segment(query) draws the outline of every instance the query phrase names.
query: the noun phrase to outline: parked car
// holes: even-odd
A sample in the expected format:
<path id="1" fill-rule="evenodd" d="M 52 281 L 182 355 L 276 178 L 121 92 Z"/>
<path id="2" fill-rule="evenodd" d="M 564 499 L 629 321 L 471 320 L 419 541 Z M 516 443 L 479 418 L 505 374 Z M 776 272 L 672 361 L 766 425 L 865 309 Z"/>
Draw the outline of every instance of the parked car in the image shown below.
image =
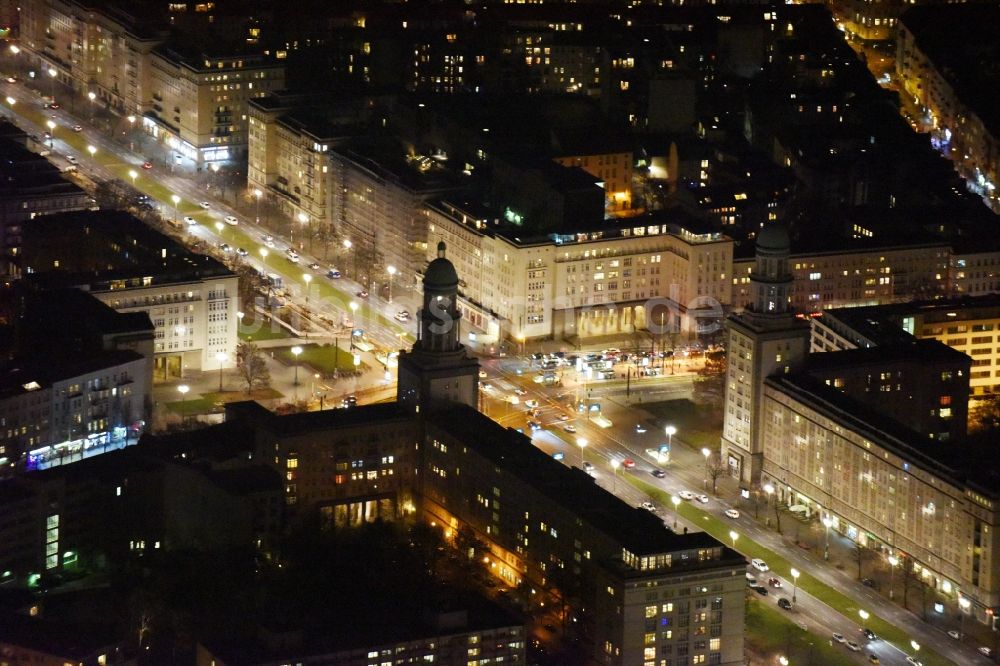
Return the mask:
<path id="1" fill-rule="evenodd" d="M 871 578 L 865 578 L 861 581 L 863 585 L 864 585 L 871 588 L 876 588 L 877 586 L 876 582 Z"/>
<path id="2" fill-rule="evenodd" d="M 235 216 L 229 215 L 224 218 L 225 223 L 232 226 L 236 226 L 238 224 L 238 220 Z"/>
<path id="3" fill-rule="evenodd" d="M 189 216 L 185 216 L 183 219 L 184 222 L 189 225 L 193 225 L 197 224 L 197 222 L 193 217 Z"/>
<path id="4" fill-rule="evenodd" d="M 856 642 L 852 641 L 847 641 L 846 643 L 846 647 L 850 650 L 856 652 L 860 651 L 860 647 Z"/>
<path id="5" fill-rule="evenodd" d="M 769 568 L 765 561 L 759 558 L 755 558 L 751 560 L 751 566 L 759 571 L 764 572 L 768 571 Z"/>
<path id="6" fill-rule="evenodd" d="M 656 512 L 656 507 L 651 501 L 645 501 L 639 506 L 651 512 Z"/>
<path id="7" fill-rule="evenodd" d="M 771 577 L 768 580 L 768 584 L 772 587 L 779 588 L 783 587 L 781 581 L 776 577 Z"/>
<path id="8" fill-rule="evenodd" d="M 734 519 L 738 519 L 740 516 L 740 512 L 736 509 L 732 509 L 732 508 L 725 511 L 725 516 Z"/>
<path id="9" fill-rule="evenodd" d="M 648 430 L 641 424 L 636 424 L 635 429 L 638 434 L 642 434 L 646 432 Z"/>
<path id="10" fill-rule="evenodd" d="M 792 605 L 789 599 L 783 597 L 778 600 L 778 606 L 785 610 L 792 610 Z"/>
<path id="11" fill-rule="evenodd" d="M 327 277 L 331 279 L 339 279 L 343 276 L 340 271 L 332 267 L 331 269 L 327 271 Z M 367 296 L 367 292 L 363 292 L 366 294 Z M 365 295 L 361 297 L 366 297 Z M 359 294 L 360 297 L 360 291 Z"/>
<path id="12" fill-rule="evenodd" d="M 709 502 L 709 500 L 708 496 L 703 494 L 700 494 L 696 496 L 696 500 L 699 502 L 704 504 Z"/>
<path id="13" fill-rule="evenodd" d="M 239 256 L 244 257 L 249 255 L 248 251 L 242 247 L 238 248 L 237 248 L 236 252 Z"/>
<path id="14" fill-rule="evenodd" d="M 961 635 L 959 631 L 957 630 L 949 630 L 947 633 L 950 637 L 956 640 L 960 640 L 961 639 Z"/>
<path id="15" fill-rule="evenodd" d="M 832 636 L 833 641 L 837 642 L 838 643 L 845 643 L 845 636 L 839 633 L 833 633 Z"/>
<path id="16" fill-rule="evenodd" d="M 410 320 L 410 315 L 408 311 L 404 310 L 399 310 L 394 316 L 395 320 L 402 322 L 406 322 Z"/>
<path id="17" fill-rule="evenodd" d="M 582 464 L 584 470 L 588 472 L 592 471 L 595 469 L 594 465 L 590 462 L 585 460 Z"/>
<path id="18" fill-rule="evenodd" d="M 77 124 L 72 127 L 72 128 L 74 132 L 82 132 L 83 128 L 81 125 Z"/>
<path id="19" fill-rule="evenodd" d="M 992 648 L 987 647 L 983 646 L 978 648 L 978 651 L 987 657 L 992 656 L 993 652 Z"/>
<path id="20" fill-rule="evenodd" d="M 564 426 L 563 427 L 564 431 L 571 434 L 576 432 L 576 428 L 572 424 L 568 424 Z"/>
<path id="21" fill-rule="evenodd" d="M 211 205 L 208 201 L 203 201 L 199 203 L 200 207 L 206 210 L 210 209 Z"/>
<path id="22" fill-rule="evenodd" d="M 67 155 L 66 158 L 67 162 L 71 164 L 77 164 L 78 160 L 77 159 L 74 155 Z"/>
<path id="23" fill-rule="evenodd" d="M 363 290 L 363 289 L 356 292 L 356 296 L 363 299 L 368 298 L 369 294 L 370 293 L 366 290 Z"/>
<path id="24" fill-rule="evenodd" d="M 766 587 L 759 585 L 754 587 L 753 586 L 754 591 L 763 596 L 767 596 L 768 595 L 768 591 Z"/>
<path id="25" fill-rule="evenodd" d="M 684 500 L 692 500 L 695 496 L 693 492 L 686 490 L 682 490 L 677 493 L 679 497 Z"/>

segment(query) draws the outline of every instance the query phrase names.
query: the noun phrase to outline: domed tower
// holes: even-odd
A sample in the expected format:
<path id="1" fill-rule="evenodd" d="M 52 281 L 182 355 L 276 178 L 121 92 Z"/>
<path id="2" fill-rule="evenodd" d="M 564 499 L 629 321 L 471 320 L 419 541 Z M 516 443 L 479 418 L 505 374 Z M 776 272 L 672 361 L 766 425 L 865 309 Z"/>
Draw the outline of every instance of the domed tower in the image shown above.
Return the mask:
<path id="1" fill-rule="evenodd" d="M 463 403 L 478 409 L 478 360 L 470 356 L 460 341 L 461 314 L 457 306 L 459 278 L 453 264 L 446 257 L 446 245 L 442 241 L 437 247 L 437 257 L 428 264 L 423 280 L 423 302 L 418 317 L 418 339 L 411 350 L 400 354 L 399 363 L 397 401 L 419 411 L 435 404 Z"/>
<path id="2" fill-rule="evenodd" d="M 727 321 L 727 373 L 722 444 L 723 459 L 732 475 L 740 479 L 742 489 L 758 486 L 763 462 L 763 425 L 760 421 L 765 379 L 770 376 L 794 372 L 802 366 L 809 349 L 810 326 L 808 321 L 796 316 L 789 305 L 793 279 L 789 267 L 790 244 L 787 230 L 781 225 L 770 225 L 763 228 L 758 235 L 756 245 L 756 263 L 750 278 L 752 301 L 743 312 L 732 316 Z"/>

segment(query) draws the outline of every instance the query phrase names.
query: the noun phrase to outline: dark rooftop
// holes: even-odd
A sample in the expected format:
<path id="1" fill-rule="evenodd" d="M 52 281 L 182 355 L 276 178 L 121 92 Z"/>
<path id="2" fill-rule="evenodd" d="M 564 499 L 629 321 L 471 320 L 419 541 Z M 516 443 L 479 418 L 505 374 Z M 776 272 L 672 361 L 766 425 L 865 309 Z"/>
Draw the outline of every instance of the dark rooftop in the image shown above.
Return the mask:
<path id="1" fill-rule="evenodd" d="M 54 349 L 51 354 L 12 361 L 0 369 L 0 396 L 5 398 L 35 390 L 48 388 L 55 382 L 66 380 L 113 366 L 143 359 L 143 355 L 131 350 L 95 351 L 85 355 L 73 354 L 58 354 Z"/>
<path id="2" fill-rule="evenodd" d="M 821 372 L 843 368 L 870 365 L 884 365 L 897 362 L 908 362 L 921 363 L 928 362 L 966 365 L 971 361 L 967 355 L 954 349 L 935 339 L 911 340 L 907 343 L 873 347 L 859 348 L 829 353 L 810 354 L 807 359 L 806 372 Z"/>
<path id="3" fill-rule="evenodd" d="M 719 542 L 706 533 L 700 532 L 683 535 L 675 534 L 664 526 L 662 520 L 647 511 L 630 506 L 596 484 L 590 476 L 578 468 L 569 469 L 532 445 L 528 438 L 512 429 L 505 428 L 469 406 L 456 405 L 430 415 L 428 419 L 430 423 L 462 440 L 483 456 L 493 461 L 567 510 L 578 515 L 591 526 L 610 536 L 637 555 L 721 546 Z"/>
<path id="4" fill-rule="evenodd" d="M 112 630 L 89 626 L 85 628 L 75 628 L 62 623 L 16 613 L 3 613 L 0 617 L 0 642 L 33 650 L 43 655 L 50 655 L 66 661 L 79 662 L 89 661 L 99 653 L 115 647 L 121 640 Z"/>

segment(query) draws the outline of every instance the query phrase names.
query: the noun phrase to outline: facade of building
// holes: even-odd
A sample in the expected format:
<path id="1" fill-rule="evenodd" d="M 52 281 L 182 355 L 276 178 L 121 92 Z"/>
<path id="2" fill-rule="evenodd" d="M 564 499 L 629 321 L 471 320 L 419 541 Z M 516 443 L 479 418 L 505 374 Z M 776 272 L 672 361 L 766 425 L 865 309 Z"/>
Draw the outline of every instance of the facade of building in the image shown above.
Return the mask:
<path id="1" fill-rule="evenodd" d="M 970 4 L 958 7 L 950 4 L 911 8 L 899 21 L 896 43 L 896 73 L 903 92 L 911 96 L 918 107 L 926 110 L 941 150 L 957 162 L 960 172 L 970 178 L 970 187 L 983 196 L 995 212 L 1000 208 L 1000 192 L 996 189 L 1000 179 L 1000 130 L 997 126 L 992 102 L 978 92 L 996 84 L 996 75 L 980 65 L 980 59 L 988 62 L 990 49 L 995 49 L 995 34 L 1000 25 L 1000 12 L 994 6 Z"/>
<path id="2" fill-rule="evenodd" d="M 284 67 L 267 56 L 253 54 L 207 55 L 186 56 L 165 48 L 152 51 L 149 61 L 149 105 L 143 118 L 143 129 L 176 151 L 177 155 L 193 160 L 199 165 L 243 157 L 248 151 L 248 104 L 250 100 L 264 97 L 270 93 L 284 88 Z"/>
<path id="3" fill-rule="evenodd" d="M 826 384 L 801 375 L 767 379 L 761 413 L 764 430 L 762 483 L 774 486 L 777 501 L 805 507 L 808 515 L 829 519 L 832 528 L 867 547 L 880 548 L 914 570 L 921 581 L 948 595 L 956 593 L 971 600 L 974 615 L 985 622 L 1000 601 L 1000 562 L 997 554 L 998 500 L 995 479 L 990 480 L 991 458 L 983 457 L 979 474 L 960 443 L 943 443 L 929 439 L 890 420 L 873 416 L 859 403 Z M 949 395 L 949 385 L 963 380 L 946 370 L 936 378 L 943 395 Z"/>
<path id="4" fill-rule="evenodd" d="M 951 257 L 951 248 L 947 242 L 898 246 L 874 247 L 790 254 L 789 267 L 793 280 L 790 290 L 791 306 L 800 312 L 812 312 L 828 308 L 870 305 L 922 298 L 931 298 L 948 295 Z M 752 300 L 751 277 L 756 258 L 742 257 L 733 261 L 733 303 L 736 308 Z"/>
<path id="5" fill-rule="evenodd" d="M 521 237 L 516 228 L 504 226 L 477 205 L 441 200 L 425 205 L 429 246 L 444 240 L 462 277 L 459 287 L 463 316 L 489 339 L 507 337 L 518 340 L 537 338 L 583 338 L 611 334 L 626 334 L 645 329 L 692 330 L 697 324 L 694 313 L 703 309 L 718 320 L 730 302 L 732 240 L 718 233 L 700 233 L 691 220 L 660 213 L 623 220 L 600 231 L 567 232 L 538 237 Z"/>

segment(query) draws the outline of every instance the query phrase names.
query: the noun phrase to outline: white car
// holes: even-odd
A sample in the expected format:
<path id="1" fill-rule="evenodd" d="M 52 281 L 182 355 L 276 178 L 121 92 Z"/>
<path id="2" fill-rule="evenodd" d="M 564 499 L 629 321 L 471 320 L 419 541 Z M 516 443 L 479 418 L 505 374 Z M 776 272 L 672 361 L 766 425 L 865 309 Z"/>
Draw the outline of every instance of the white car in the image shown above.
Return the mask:
<path id="1" fill-rule="evenodd" d="M 833 633 L 832 638 L 835 642 L 840 643 L 844 643 L 846 639 L 845 639 L 844 635 L 843 635 L 839 633 Z"/>
<path id="2" fill-rule="evenodd" d="M 982 646 L 978 648 L 978 651 L 982 654 L 988 657 L 992 655 L 993 652 L 991 648 L 983 646 Z"/>
<path id="3" fill-rule="evenodd" d="M 706 504 L 709 500 L 708 496 L 703 494 L 700 494 L 696 496 L 696 500 L 701 503 Z"/>
<path id="4" fill-rule="evenodd" d="M 197 222 L 193 217 L 189 216 L 185 216 L 183 219 L 184 222 L 189 225 L 193 225 L 197 224 Z"/>
<path id="5" fill-rule="evenodd" d="M 693 492 L 686 490 L 682 490 L 678 492 L 678 495 L 681 499 L 691 501 L 695 496 Z"/>
<path id="6" fill-rule="evenodd" d="M 656 507 L 651 501 L 645 501 L 641 503 L 641 508 L 645 509 L 651 512 L 656 512 Z"/>
<path id="7" fill-rule="evenodd" d="M 948 636 L 956 640 L 957 640 L 961 639 L 961 635 L 959 631 L 954 629 L 947 632 Z"/>
<path id="8" fill-rule="evenodd" d="M 529 408 L 534 408 L 538 407 L 538 401 L 533 399 L 529 399 L 529 400 L 524 401 L 525 406 Z"/>
<path id="9" fill-rule="evenodd" d="M 751 560 L 751 566 L 759 571 L 764 572 L 768 571 L 769 568 L 765 561 L 759 558 L 755 558 Z"/>
<path id="10" fill-rule="evenodd" d="M 646 432 L 647 431 L 645 427 L 641 424 L 637 424 L 635 428 L 635 429 L 638 434 L 642 434 Z"/>
<path id="11" fill-rule="evenodd" d="M 207 210 L 211 207 L 209 202 L 203 201 L 199 203 L 200 207 Z"/>
<path id="12" fill-rule="evenodd" d="M 77 164 L 77 160 L 78 161 L 76 157 L 72 155 L 67 155 L 66 158 L 67 162 L 71 164 Z"/>
<path id="13" fill-rule="evenodd" d="M 740 516 L 740 512 L 735 509 L 729 509 L 725 511 L 725 516 L 732 519 L 738 519 Z"/>
<path id="14" fill-rule="evenodd" d="M 921 662 L 914 657 L 912 656 L 907 656 L 906 660 L 908 664 L 910 664 L 913 666 L 922 666 L 922 662 Z"/>
<path id="15" fill-rule="evenodd" d="M 236 226 L 238 224 L 238 220 L 235 216 L 229 215 L 224 218 L 225 223 L 232 226 Z"/>
<path id="16" fill-rule="evenodd" d="M 576 432 L 576 428 L 572 424 L 568 424 L 563 427 L 564 432 L 571 433 L 571 434 Z"/>
<path id="17" fill-rule="evenodd" d="M 852 641 L 847 641 L 846 645 L 849 650 L 856 652 L 860 651 L 860 647 L 856 642 Z"/>

